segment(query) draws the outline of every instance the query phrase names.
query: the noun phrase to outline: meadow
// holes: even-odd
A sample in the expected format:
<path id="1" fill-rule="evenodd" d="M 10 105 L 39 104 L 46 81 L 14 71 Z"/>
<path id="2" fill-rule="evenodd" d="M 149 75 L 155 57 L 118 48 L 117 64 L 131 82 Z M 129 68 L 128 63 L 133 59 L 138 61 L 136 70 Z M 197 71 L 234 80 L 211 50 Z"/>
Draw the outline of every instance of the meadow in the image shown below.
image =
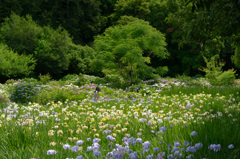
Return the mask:
<path id="1" fill-rule="evenodd" d="M 166 78 L 155 81 L 146 81 L 140 85 L 135 85 L 122 89 L 112 88 L 111 85 L 98 84 L 102 91 L 99 94 L 98 101 L 94 102 L 92 99 L 97 84 L 89 83 L 82 85 L 75 85 L 70 80 L 62 81 L 54 81 L 42 82 L 31 80 L 20 81 L 10 80 L 4 84 L 0 84 L 0 159 L 64 159 L 68 158 L 79 159 L 98 159 L 102 158 L 113 159 L 120 159 L 124 158 L 137 159 L 166 159 L 185 158 L 189 159 L 193 158 L 200 159 L 236 159 L 240 158 L 240 83 L 237 79 L 235 83 L 229 86 L 211 86 L 205 79 L 183 80 Z"/>

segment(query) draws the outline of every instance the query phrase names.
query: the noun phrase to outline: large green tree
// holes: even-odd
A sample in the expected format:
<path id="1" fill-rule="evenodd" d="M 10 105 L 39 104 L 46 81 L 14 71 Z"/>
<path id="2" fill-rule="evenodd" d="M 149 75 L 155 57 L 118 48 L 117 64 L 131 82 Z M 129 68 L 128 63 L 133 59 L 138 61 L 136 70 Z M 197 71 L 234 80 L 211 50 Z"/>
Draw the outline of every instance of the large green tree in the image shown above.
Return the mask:
<path id="1" fill-rule="evenodd" d="M 42 28 L 36 24 L 36 23 L 29 14 L 28 16 L 27 14 L 26 18 L 21 17 L 13 13 L 10 17 L 6 18 L 4 22 L 2 24 L 0 30 L 0 35 L 3 39 L 4 43 L 5 43 L 10 47 L 20 54 L 26 53 L 27 54 L 33 54 L 37 44 L 37 42 L 40 37 L 42 33 Z"/>
<path id="2" fill-rule="evenodd" d="M 97 36 L 94 41 L 94 47 L 97 53 L 96 58 L 92 63 L 92 67 L 96 70 L 101 71 L 105 74 L 116 74 L 122 76 L 125 80 L 129 80 L 132 82 L 142 79 L 152 78 L 156 72 L 156 69 L 148 65 L 151 63 L 151 58 L 159 58 L 159 64 L 157 69 L 159 73 L 164 69 L 161 64 L 160 60 L 165 58 L 169 55 L 166 49 L 166 44 L 164 35 L 151 26 L 150 26 L 148 22 L 131 17 L 122 17 L 122 20 L 120 20 L 118 25 L 109 28 L 105 31 L 103 35 Z"/>
<path id="3" fill-rule="evenodd" d="M 9 78 L 17 78 L 21 77 L 26 76 L 33 72 L 35 66 L 35 62 L 37 61 L 34 60 L 32 55 L 19 55 L 7 46 L 7 45 L 0 43 L 0 80 L 1 78 L 0 82 L 3 82 Z"/>

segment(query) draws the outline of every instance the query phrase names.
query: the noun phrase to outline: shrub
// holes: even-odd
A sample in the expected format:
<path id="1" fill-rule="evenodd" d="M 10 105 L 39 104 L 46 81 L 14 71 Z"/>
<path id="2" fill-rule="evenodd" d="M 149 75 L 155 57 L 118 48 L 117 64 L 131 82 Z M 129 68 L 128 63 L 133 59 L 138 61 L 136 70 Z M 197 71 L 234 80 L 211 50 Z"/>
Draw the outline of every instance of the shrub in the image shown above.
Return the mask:
<path id="1" fill-rule="evenodd" d="M 14 102 L 23 103 L 31 102 L 34 101 L 34 97 L 36 96 L 38 91 L 41 88 L 39 87 L 34 87 L 36 86 L 32 83 L 21 82 L 17 84 L 16 84 L 13 89 L 10 95 L 10 100 Z"/>
<path id="2" fill-rule="evenodd" d="M 35 98 L 35 102 L 37 103 L 44 104 L 44 105 L 50 102 L 57 102 L 59 101 L 64 102 L 68 100 L 71 101 L 76 101 L 85 99 L 87 94 L 89 94 L 89 92 L 84 89 L 82 90 L 78 89 L 80 88 L 73 85 L 67 85 L 62 87 L 58 86 L 51 86 L 53 87 L 46 85 L 42 85 L 41 89 Z"/>
<path id="3" fill-rule="evenodd" d="M 112 87 L 120 88 L 123 87 L 124 83 L 124 79 L 119 75 L 106 75 L 104 78 L 105 82 Z"/>
<path id="4" fill-rule="evenodd" d="M 73 74 L 72 75 L 70 74 L 62 78 L 63 81 L 67 81 L 64 83 L 69 84 L 73 84 L 78 86 L 82 86 L 86 84 L 104 84 L 105 82 L 106 81 L 102 78 L 95 76 L 86 75 L 80 74 L 79 75 Z"/>
<path id="5" fill-rule="evenodd" d="M 46 75 L 41 75 L 40 73 L 39 78 L 41 83 L 45 84 L 51 80 L 51 76 L 48 72 Z"/>
<path id="6" fill-rule="evenodd" d="M 233 69 L 226 71 L 222 71 L 222 67 L 225 65 L 224 62 L 220 61 L 218 61 L 219 59 L 219 55 L 215 55 L 208 61 L 205 56 L 204 59 L 205 63 L 206 61 L 207 67 L 202 69 L 202 71 L 206 73 L 206 77 L 211 85 L 217 86 L 228 85 L 234 82 L 235 78 L 235 72 Z"/>

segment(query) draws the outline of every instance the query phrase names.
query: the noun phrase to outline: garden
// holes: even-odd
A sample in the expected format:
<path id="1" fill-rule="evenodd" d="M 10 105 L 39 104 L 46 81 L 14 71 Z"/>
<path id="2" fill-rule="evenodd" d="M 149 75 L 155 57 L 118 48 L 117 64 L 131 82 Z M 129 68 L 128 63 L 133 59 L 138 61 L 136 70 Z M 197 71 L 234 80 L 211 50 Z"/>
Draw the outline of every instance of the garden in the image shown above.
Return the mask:
<path id="1" fill-rule="evenodd" d="M 17 80 L 10 79 L 4 84 L 0 84 L 0 141 L 0 156 L 7 159 L 12 158 L 24 159 L 29 158 L 33 159 L 48 158 L 75 158 L 79 159 L 86 158 L 104 158 L 113 159 L 127 158 L 136 159 L 141 158 L 154 159 L 193 158 L 224 159 L 229 158 L 236 159 L 240 157 L 240 146 L 239 142 L 240 132 L 240 120 L 239 116 L 240 110 L 240 80 L 235 80 L 230 86 L 213 86 L 204 78 L 160 78 L 156 80 L 150 80 L 124 88 L 118 88 L 112 83 L 103 83 L 104 79 L 88 76 L 69 75 L 61 80 L 55 81 L 44 77 L 39 80 L 28 78 Z M 93 101 L 93 95 L 97 85 L 102 90 L 99 92 L 97 102 Z"/>

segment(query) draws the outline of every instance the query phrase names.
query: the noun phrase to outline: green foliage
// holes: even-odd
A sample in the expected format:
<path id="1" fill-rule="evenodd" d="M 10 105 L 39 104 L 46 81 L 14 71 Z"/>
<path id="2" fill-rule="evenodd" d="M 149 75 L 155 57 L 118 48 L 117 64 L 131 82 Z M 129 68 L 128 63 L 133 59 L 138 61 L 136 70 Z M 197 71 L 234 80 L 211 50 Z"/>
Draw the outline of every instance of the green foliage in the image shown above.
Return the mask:
<path id="1" fill-rule="evenodd" d="M 70 56 L 71 58 L 70 51 L 70 46 L 72 45 L 72 41 L 70 37 L 69 36 L 68 32 L 60 27 L 56 30 L 53 29 L 49 27 L 44 27 L 43 29 L 43 33 L 37 44 L 37 46 L 34 53 L 35 53 L 34 56 L 37 61 L 35 72 L 38 74 L 43 73 L 41 74 L 46 74 L 48 73 L 54 77 L 59 77 L 63 72 L 67 70 L 70 63 Z"/>
<path id="2" fill-rule="evenodd" d="M 26 18 L 21 17 L 13 13 L 10 17 L 5 19 L 5 22 L 2 23 L 0 31 L 0 35 L 4 40 L 5 44 L 7 44 L 7 45 L 18 53 L 21 54 L 25 53 L 26 54 L 33 54 L 35 49 L 37 45 L 38 40 L 40 37 L 42 33 L 42 28 L 37 25 L 35 21 L 33 21 L 31 16 L 27 14 Z"/>
<path id="3" fill-rule="evenodd" d="M 78 86 L 82 86 L 86 84 L 104 84 L 105 82 L 106 81 L 102 78 L 95 76 L 86 75 L 82 74 L 77 75 L 75 74 L 70 74 L 62 78 L 63 82 L 64 80 L 66 84 L 73 84 Z"/>
<path id="4" fill-rule="evenodd" d="M 106 76 L 111 74 L 120 76 L 126 81 L 135 82 L 146 77 L 145 74 L 148 74 L 148 77 L 152 77 L 155 70 L 151 67 L 147 65 L 151 63 L 151 56 L 159 59 L 165 59 L 168 55 L 166 48 L 166 44 L 165 40 L 164 35 L 152 27 L 146 22 L 142 20 L 136 20 L 129 22 L 124 25 L 119 25 L 112 27 L 108 28 L 103 35 L 97 36 L 94 42 L 94 47 L 97 53 L 96 59 L 92 61 L 91 66 L 95 71 L 102 71 Z M 123 19 L 127 19 L 124 16 Z M 119 23 L 121 24 L 122 19 Z"/>
<path id="5" fill-rule="evenodd" d="M 51 86 L 45 85 L 46 86 L 42 86 L 40 91 L 38 93 L 34 100 L 34 102 L 42 104 L 44 104 L 44 105 L 51 102 L 55 102 L 76 101 L 85 99 L 87 94 L 90 94 L 86 92 L 85 93 L 85 89 L 80 90 L 79 87 L 73 86 L 74 85 L 61 86 L 55 85 Z"/>
<path id="6" fill-rule="evenodd" d="M 17 83 L 14 87 L 11 93 L 9 98 L 10 98 L 11 101 L 19 103 L 26 103 L 31 102 L 35 99 L 34 98 L 37 94 L 40 88 L 41 87 L 37 87 L 33 84 L 32 83 L 20 82 L 21 83 Z"/>
<path id="7" fill-rule="evenodd" d="M 206 76 L 208 80 L 210 83 L 211 84 L 215 86 L 229 85 L 233 83 L 235 79 L 235 72 L 233 69 L 226 71 L 222 71 L 222 67 L 225 65 L 224 62 L 218 61 L 219 57 L 220 56 L 216 55 L 212 57 L 211 60 L 208 61 L 206 57 L 203 56 L 205 61 L 207 65 L 207 67 L 202 69 L 206 74 Z"/>
<path id="8" fill-rule="evenodd" d="M 125 83 L 127 86 L 127 84 L 122 77 L 118 75 L 113 75 L 114 74 L 110 75 L 107 75 L 103 78 L 105 82 L 106 83 L 108 83 L 106 84 L 113 88 L 121 88 L 125 87 Z"/>
<path id="9" fill-rule="evenodd" d="M 239 68 L 240 68 L 240 44 L 236 44 L 235 48 L 235 52 L 233 56 L 232 55 L 232 60 L 236 67 Z"/>
<path id="10" fill-rule="evenodd" d="M 115 5 L 114 12 L 115 10 L 113 17 L 118 20 L 120 17 L 125 15 L 130 16 L 137 17 L 137 18 L 145 20 L 149 14 L 150 12 L 149 6 L 149 2 L 146 0 L 118 0 L 116 4 Z"/>
<path id="11" fill-rule="evenodd" d="M 7 46 L 3 44 L 0 44 L 0 76 L 6 78 L 12 78 L 24 76 L 29 75 L 33 70 L 35 66 L 35 62 L 36 62 L 31 55 L 25 56 L 27 55 L 19 55 L 12 50 Z"/>
<path id="12" fill-rule="evenodd" d="M 51 80 L 51 75 L 49 73 L 45 75 L 41 75 L 40 73 L 39 78 L 41 83 L 45 84 Z"/>
<path id="13" fill-rule="evenodd" d="M 19 82 L 32 83 L 34 85 L 38 85 L 39 83 L 39 81 L 37 79 L 33 78 L 21 78 L 23 79 L 19 79 L 19 80 L 15 82 Z M 10 82 L 11 82 L 11 81 L 10 80 Z M 13 80 L 13 82 L 14 82 L 14 81 Z"/>
<path id="14" fill-rule="evenodd" d="M 69 73 L 67 74 L 80 74 L 78 73 L 86 74 L 95 73 L 93 72 L 92 72 L 90 67 L 90 63 L 94 57 L 95 53 L 95 50 L 92 48 L 88 46 L 83 46 L 72 44 L 70 48 L 70 52 L 71 56 L 69 68 L 67 72 Z"/>

